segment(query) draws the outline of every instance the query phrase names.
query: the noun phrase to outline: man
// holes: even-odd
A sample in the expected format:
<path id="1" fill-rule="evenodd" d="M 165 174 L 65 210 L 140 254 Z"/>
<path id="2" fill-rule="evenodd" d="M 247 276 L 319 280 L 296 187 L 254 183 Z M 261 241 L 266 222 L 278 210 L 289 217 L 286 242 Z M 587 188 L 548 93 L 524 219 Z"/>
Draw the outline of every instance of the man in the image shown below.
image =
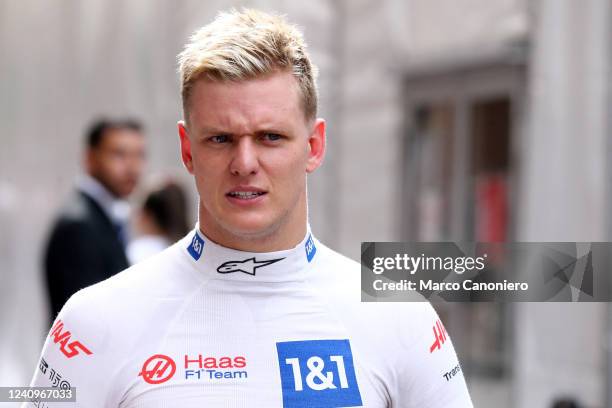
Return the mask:
<path id="1" fill-rule="evenodd" d="M 57 318 L 45 345 L 41 362 L 77 389 L 77 406 L 100 407 L 383 407 L 472 407 L 453 347 L 429 303 L 393 304 L 360 304 L 360 265 L 326 248 L 312 236 L 307 223 L 306 176 L 321 164 L 325 150 L 325 121 L 316 118 L 316 95 L 313 70 L 300 33 L 279 17 L 249 10 L 220 14 L 214 22 L 197 32 L 180 56 L 184 122 L 178 122 L 183 165 L 193 175 L 200 198 L 198 226 L 181 241 L 168 250 L 104 282 L 75 294 Z M 49 376 L 38 369 L 33 384 L 49 385 Z"/>
<path id="2" fill-rule="evenodd" d="M 53 319 L 71 295 L 83 288 L 106 279 L 128 267 L 125 251 L 125 244 L 129 207 L 125 200 L 133 191 L 140 177 L 144 160 L 144 138 L 140 124 L 131 120 L 112 121 L 102 120 L 94 123 L 88 134 L 84 161 L 87 173 L 79 179 L 77 191 L 72 195 L 52 227 L 44 262 Z"/>

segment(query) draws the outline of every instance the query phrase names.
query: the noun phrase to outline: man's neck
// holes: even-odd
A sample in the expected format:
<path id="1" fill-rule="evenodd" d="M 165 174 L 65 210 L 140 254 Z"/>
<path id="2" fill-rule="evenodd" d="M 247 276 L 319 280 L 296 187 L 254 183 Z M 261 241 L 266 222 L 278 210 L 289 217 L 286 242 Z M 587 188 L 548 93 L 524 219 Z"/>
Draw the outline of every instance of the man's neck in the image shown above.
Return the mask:
<path id="1" fill-rule="evenodd" d="M 307 223 L 303 222 L 303 227 L 294 231 L 290 234 L 281 232 L 280 228 L 275 230 L 267 231 L 255 234 L 233 234 L 228 231 L 218 232 L 214 232 L 200 224 L 200 232 L 214 242 L 219 245 L 232 249 L 249 252 L 272 252 L 290 249 L 294 247 L 304 239 L 307 231 Z"/>
<path id="2" fill-rule="evenodd" d="M 272 252 L 290 249 L 294 247 L 304 239 L 308 229 L 306 211 L 298 211 L 299 216 L 292 220 L 286 220 L 280 221 L 280 225 L 273 225 L 265 230 L 252 233 L 234 232 L 216 223 L 205 222 L 213 218 L 199 210 L 199 224 L 200 232 L 208 238 L 217 244 L 227 248 L 250 252 Z"/>

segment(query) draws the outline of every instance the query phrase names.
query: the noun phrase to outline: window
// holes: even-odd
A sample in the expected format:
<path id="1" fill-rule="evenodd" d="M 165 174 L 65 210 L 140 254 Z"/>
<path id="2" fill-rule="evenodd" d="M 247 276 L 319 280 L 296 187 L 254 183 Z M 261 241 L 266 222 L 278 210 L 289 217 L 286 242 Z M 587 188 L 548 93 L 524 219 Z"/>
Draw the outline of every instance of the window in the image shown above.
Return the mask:
<path id="1" fill-rule="evenodd" d="M 479 241 L 498 242 L 512 240 L 513 196 L 516 164 L 512 153 L 520 141 L 519 134 L 524 82 L 524 68 L 520 65 L 500 63 L 451 70 L 433 75 L 428 73 L 411 75 L 405 84 L 406 131 L 404 141 L 404 170 L 403 211 L 404 239 L 410 241 Z M 512 308 L 507 304 L 477 303 L 466 304 L 456 303 L 435 305 L 449 331 L 466 372 L 491 378 L 503 378 L 510 370 Z"/>

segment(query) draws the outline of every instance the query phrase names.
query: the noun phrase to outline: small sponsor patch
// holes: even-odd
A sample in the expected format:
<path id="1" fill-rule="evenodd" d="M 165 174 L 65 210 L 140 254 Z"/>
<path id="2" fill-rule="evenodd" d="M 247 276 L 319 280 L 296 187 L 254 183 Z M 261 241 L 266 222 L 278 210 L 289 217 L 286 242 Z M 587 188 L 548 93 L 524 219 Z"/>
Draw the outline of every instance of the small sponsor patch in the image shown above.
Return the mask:
<path id="1" fill-rule="evenodd" d="M 68 358 L 72 358 L 76 356 L 84 356 L 94 354 L 84 344 L 77 340 L 74 340 L 71 332 L 66 329 L 62 320 L 58 320 L 54 325 L 49 333 L 49 337 L 55 344 L 59 344 L 60 351 Z"/>
<path id="2" fill-rule="evenodd" d="M 442 346 L 443 346 L 447 339 L 447 333 L 441 321 L 438 319 L 433 327 L 434 340 L 429 349 L 430 353 L 432 353 L 437 350 L 440 350 Z"/>
<path id="3" fill-rule="evenodd" d="M 187 249 L 190 254 L 193 258 L 193 259 L 197 261 L 201 257 L 205 242 L 204 241 L 197 233 L 194 233 L 194 236 L 190 244 Z"/>
<path id="4" fill-rule="evenodd" d="M 160 354 L 156 354 L 147 359 L 144 363 L 141 370 L 138 375 L 142 377 L 144 381 L 150 384 L 159 384 L 170 380 L 176 371 L 176 364 L 173 359 L 168 356 Z"/>
<path id="5" fill-rule="evenodd" d="M 316 247 L 314 243 L 314 241 L 311 234 L 310 234 L 308 239 L 305 244 L 306 257 L 307 257 L 308 262 L 312 262 L 311 261 L 314 257 L 316 253 Z"/>
<path id="6" fill-rule="evenodd" d="M 46 375 L 47 373 L 50 381 L 51 386 L 55 388 L 66 389 L 70 389 L 71 387 L 70 383 L 64 378 L 62 378 L 62 375 L 56 371 L 53 367 L 49 367 L 49 365 L 44 358 L 41 358 L 39 364 L 39 368 L 42 374 Z"/>
<path id="7" fill-rule="evenodd" d="M 457 364 L 457 365 L 447 372 L 444 373 L 443 376 L 446 380 L 447 382 L 449 381 L 459 373 L 461 372 L 461 368 L 459 364 Z"/>

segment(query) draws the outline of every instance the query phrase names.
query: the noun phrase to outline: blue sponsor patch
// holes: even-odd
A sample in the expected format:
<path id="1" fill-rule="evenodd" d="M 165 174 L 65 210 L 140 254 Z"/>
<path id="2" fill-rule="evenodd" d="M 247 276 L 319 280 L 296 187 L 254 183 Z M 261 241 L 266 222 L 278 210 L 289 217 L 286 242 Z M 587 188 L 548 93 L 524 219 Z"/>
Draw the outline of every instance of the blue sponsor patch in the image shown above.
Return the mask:
<path id="1" fill-rule="evenodd" d="M 194 233 L 194 236 L 190 244 L 187 249 L 191 256 L 197 261 L 201 256 L 204 246 L 205 243 L 203 239 L 196 233 Z"/>
<path id="2" fill-rule="evenodd" d="M 363 406 L 356 378 L 349 340 L 344 340 L 317 340 L 280 342 L 276 343 L 280 370 L 284 408 L 330 408 Z"/>
<path id="3" fill-rule="evenodd" d="M 308 262 L 311 262 L 316 253 L 316 246 L 314 245 L 314 241 L 311 234 L 309 237 L 305 244 L 305 249 Z"/>

